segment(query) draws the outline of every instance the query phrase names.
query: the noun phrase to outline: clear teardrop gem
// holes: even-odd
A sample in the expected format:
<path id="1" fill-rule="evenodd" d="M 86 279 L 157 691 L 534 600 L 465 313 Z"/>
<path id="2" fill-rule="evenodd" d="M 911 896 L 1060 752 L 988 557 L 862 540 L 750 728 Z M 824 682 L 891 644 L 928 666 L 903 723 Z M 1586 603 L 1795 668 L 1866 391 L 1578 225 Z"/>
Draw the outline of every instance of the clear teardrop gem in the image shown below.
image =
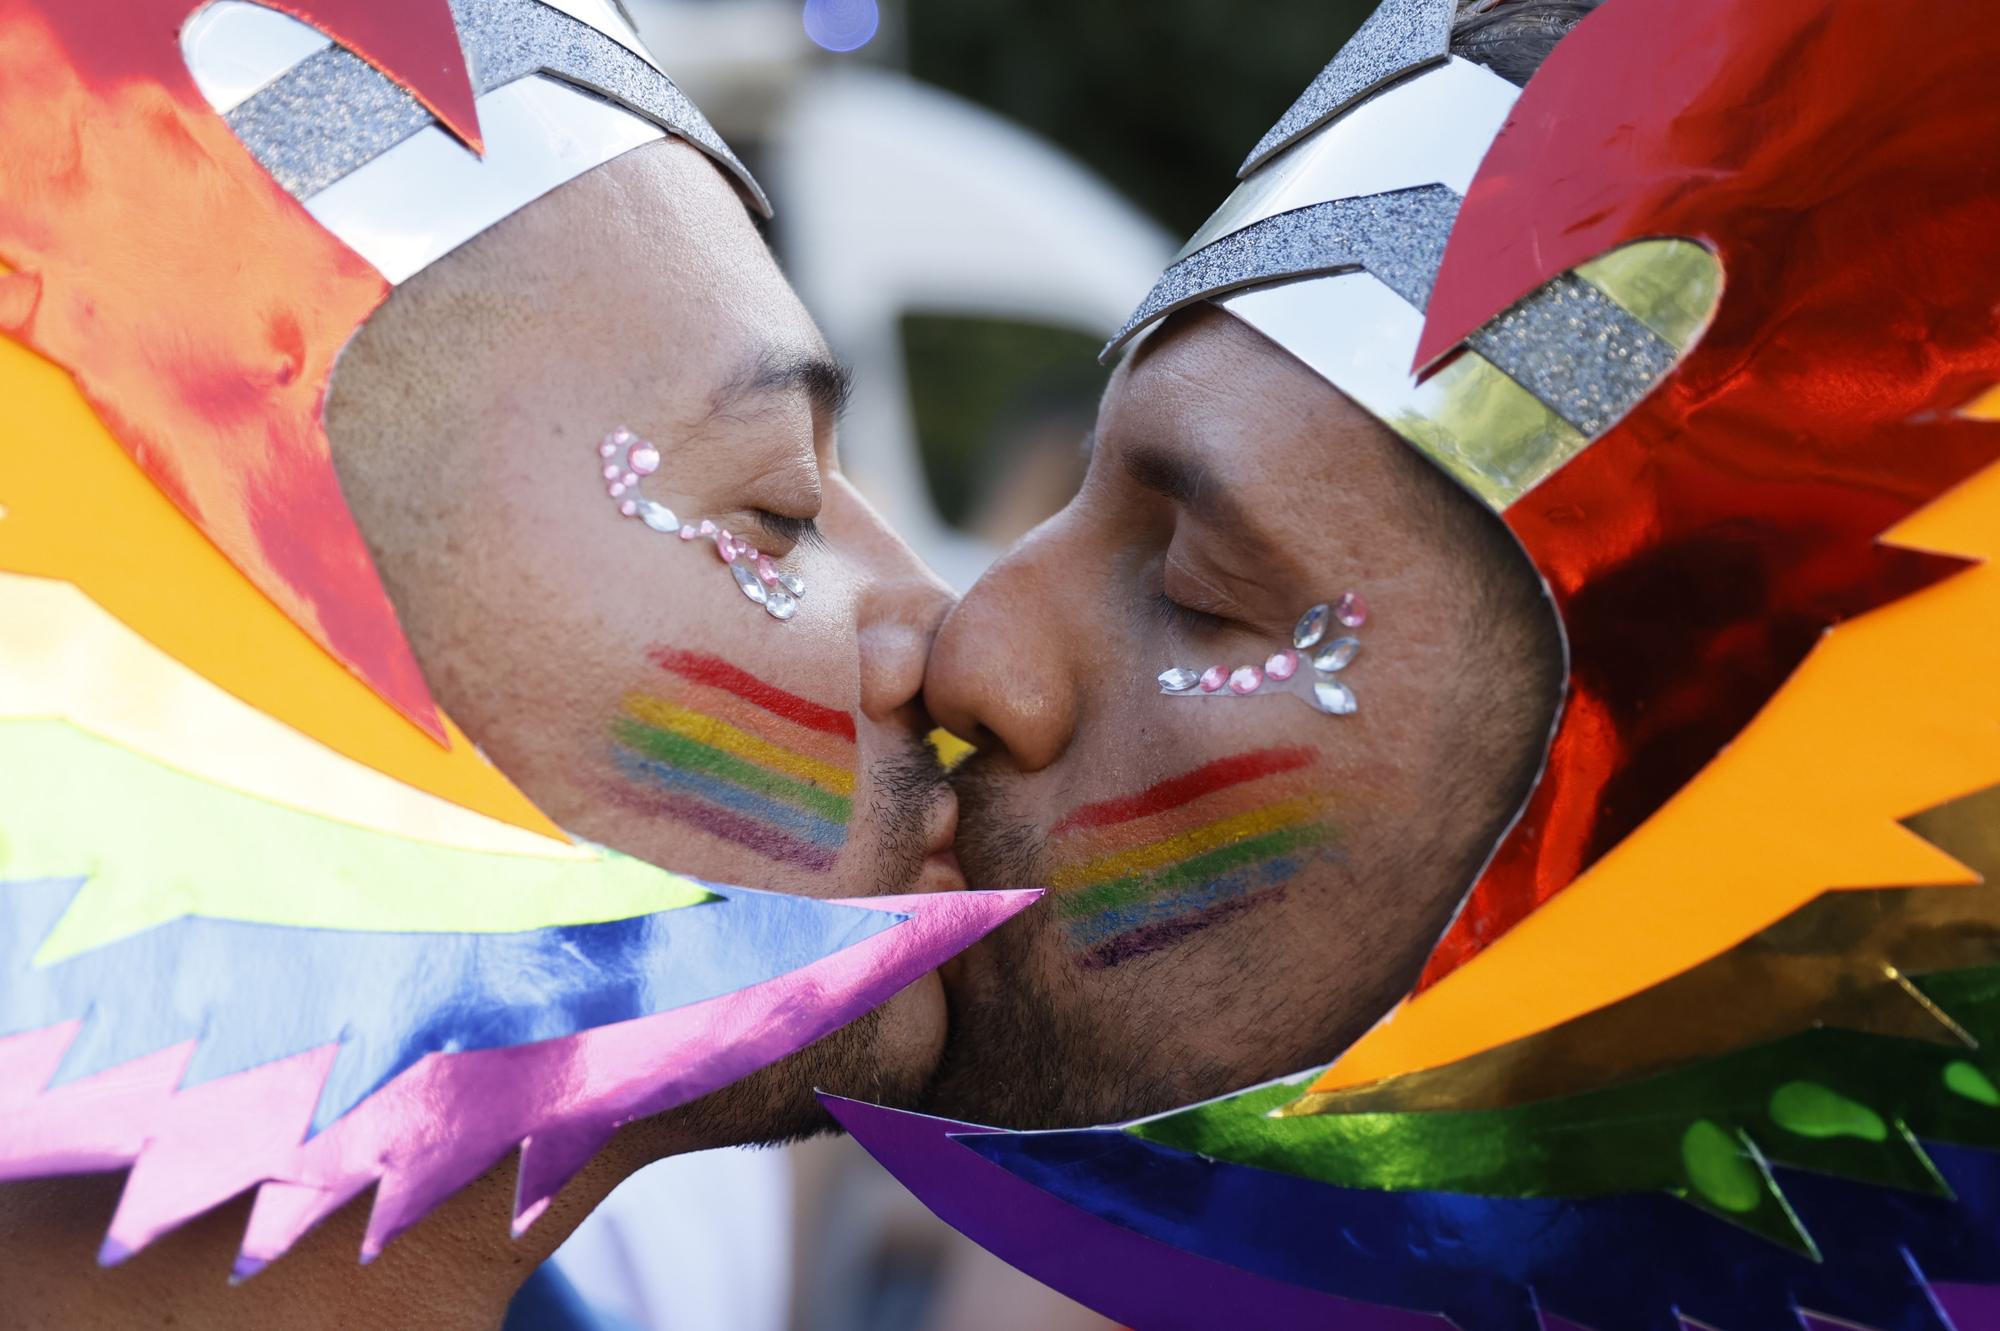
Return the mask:
<path id="1" fill-rule="evenodd" d="M 1197 673 L 1187 668 L 1175 667 L 1161 672 L 1156 678 L 1164 691 L 1179 693 L 1194 688 L 1201 678 Z"/>
<path id="2" fill-rule="evenodd" d="M 806 588 L 805 582 L 799 575 L 790 572 L 781 571 L 778 578 L 779 584 L 795 598 L 804 596 Z"/>
<path id="3" fill-rule="evenodd" d="M 781 587 L 768 588 L 764 601 L 765 608 L 772 617 L 781 621 L 788 620 L 794 616 L 799 605 L 795 597 Z"/>
<path id="4" fill-rule="evenodd" d="M 1314 697 L 1316 705 L 1324 712 L 1337 715 L 1349 715 L 1355 713 L 1358 703 L 1353 691 L 1344 684 L 1332 679 L 1323 679 L 1315 682 Z"/>
<path id="5" fill-rule="evenodd" d="M 753 569 L 739 563 L 731 563 L 728 568 L 746 598 L 758 604 L 768 604 L 768 591 Z"/>
<path id="6" fill-rule="evenodd" d="M 670 508 L 653 501 L 645 501 L 640 504 L 639 515 L 646 526 L 656 531 L 669 533 L 678 531 L 680 524 L 677 516 Z"/>
<path id="7" fill-rule="evenodd" d="M 1330 607 L 1323 603 L 1310 608 L 1300 619 L 1294 629 L 1293 646 L 1302 651 L 1312 648 L 1322 639 L 1329 625 Z"/>
<path id="8" fill-rule="evenodd" d="M 1313 657 L 1314 669 L 1323 674 L 1331 674 L 1346 668 L 1355 658 L 1361 646 L 1359 640 L 1351 636 L 1345 636 L 1332 640 Z"/>

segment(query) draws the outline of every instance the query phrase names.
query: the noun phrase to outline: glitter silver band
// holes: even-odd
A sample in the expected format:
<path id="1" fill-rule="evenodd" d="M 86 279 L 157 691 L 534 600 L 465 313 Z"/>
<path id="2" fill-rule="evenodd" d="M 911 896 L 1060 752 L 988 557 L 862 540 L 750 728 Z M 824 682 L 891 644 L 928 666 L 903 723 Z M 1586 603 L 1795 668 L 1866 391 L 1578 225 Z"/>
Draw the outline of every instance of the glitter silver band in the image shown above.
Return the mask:
<path id="1" fill-rule="evenodd" d="M 1364 97 L 1416 70 L 1447 58 L 1455 5 L 1454 0 L 1385 0 L 1256 146 L 1236 173 L 1242 179 L 1311 130 L 1334 117 Z"/>
<path id="2" fill-rule="evenodd" d="M 1586 436 L 1594 439 L 1643 399 L 1674 366 L 1676 348 L 1596 286 L 1573 273 L 1562 274 L 1477 331 L 1467 343 Z"/>
<path id="3" fill-rule="evenodd" d="M 1275 215 L 1223 237 L 1168 268 L 1131 318 L 1105 348 L 1100 359 L 1106 359 L 1143 327 L 1182 307 L 1241 287 L 1356 268 L 1370 272 L 1415 308 L 1424 308 L 1461 200 L 1455 192 L 1440 184 L 1330 201 Z"/>
<path id="4" fill-rule="evenodd" d="M 310 56 L 228 113 L 230 127 L 271 174 L 294 196 L 305 200 L 435 122 L 398 84 L 352 53 L 336 47 Z M 483 94 L 541 72 L 605 97 L 701 148 L 740 180 L 766 215 L 770 209 L 762 190 L 692 102 L 648 62 L 597 29 L 536 0 L 453 0 L 453 8 L 475 93 Z"/>

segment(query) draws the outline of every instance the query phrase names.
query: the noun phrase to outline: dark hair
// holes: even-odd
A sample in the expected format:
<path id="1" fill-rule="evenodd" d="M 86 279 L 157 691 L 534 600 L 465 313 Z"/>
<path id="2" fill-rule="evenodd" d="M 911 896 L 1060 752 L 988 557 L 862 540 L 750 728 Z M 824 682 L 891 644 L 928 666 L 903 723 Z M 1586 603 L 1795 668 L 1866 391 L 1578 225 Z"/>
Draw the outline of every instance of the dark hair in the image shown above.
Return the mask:
<path id="1" fill-rule="evenodd" d="M 1482 65 L 1516 85 L 1524 85 L 1562 38 L 1580 21 L 1596 8 L 1600 0 L 1496 0 L 1460 0 L 1450 36 L 1451 53 Z"/>

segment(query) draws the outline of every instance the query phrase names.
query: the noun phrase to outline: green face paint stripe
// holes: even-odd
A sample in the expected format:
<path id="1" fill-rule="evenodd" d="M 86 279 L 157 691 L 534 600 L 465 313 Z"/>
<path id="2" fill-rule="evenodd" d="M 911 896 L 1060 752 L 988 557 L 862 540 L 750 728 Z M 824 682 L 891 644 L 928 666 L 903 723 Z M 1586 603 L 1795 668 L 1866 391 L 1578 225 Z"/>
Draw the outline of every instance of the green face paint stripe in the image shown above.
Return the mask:
<path id="1" fill-rule="evenodd" d="M 1290 851 L 1317 846 L 1332 838 L 1328 829 L 1317 823 L 1280 829 L 1189 858 L 1179 864 L 1152 873 L 1129 876 L 1055 899 L 1058 918 L 1071 919 L 1180 889 Z"/>
<path id="2" fill-rule="evenodd" d="M 752 791 L 781 800 L 836 823 L 845 824 L 851 820 L 852 800 L 782 774 L 773 772 L 708 745 L 650 727 L 641 722 L 622 717 L 614 720 L 614 734 L 618 742 L 649 758 L 723 779 Z"/>

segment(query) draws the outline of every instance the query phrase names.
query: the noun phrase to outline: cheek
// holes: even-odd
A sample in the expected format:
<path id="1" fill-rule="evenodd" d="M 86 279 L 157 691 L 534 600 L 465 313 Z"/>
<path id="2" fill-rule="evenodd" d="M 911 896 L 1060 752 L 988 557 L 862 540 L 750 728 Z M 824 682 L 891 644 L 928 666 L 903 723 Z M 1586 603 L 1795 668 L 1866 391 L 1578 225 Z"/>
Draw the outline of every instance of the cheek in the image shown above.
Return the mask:
<path id="1" fill-rule="evenodd" d="M 1138 787 L 1070 807 L 1051 827 L 1047 863 L 1056 927 L 1076 966 L 1086 971 L 1111 969 L 1188 944 L 1213 930 L 1286 901 L 1304 872 L 1342 858 L 1341 802 L 1313 747 L 1287 738 L 1284 727 L 1274 722 L 1267 742 L 1245 744 L 1245 727 L 1234 727 L 1229 737 L 1189 727 L 1169 748 L 1146 745 L 1193 761 Z"/>

